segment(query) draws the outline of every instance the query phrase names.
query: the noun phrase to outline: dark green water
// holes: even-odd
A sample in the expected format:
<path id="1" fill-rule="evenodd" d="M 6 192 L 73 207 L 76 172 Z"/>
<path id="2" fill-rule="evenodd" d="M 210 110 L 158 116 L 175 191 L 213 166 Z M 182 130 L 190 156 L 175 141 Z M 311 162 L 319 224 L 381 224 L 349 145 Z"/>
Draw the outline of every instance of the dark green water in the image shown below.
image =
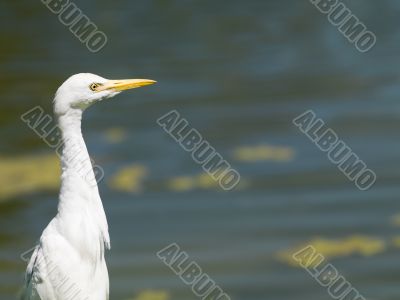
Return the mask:
<path id="1" fill-rule="evenodd" d="M 400 230 L 392 218 L 400 212 L 400 167 L 399 36 L 398 18 L 400 7 L 399 1 L 349 1 L 345 2 L 377 37 L 377 45 L 369 53 L 359 53 L 309 1 L 282 0 L 220 1 L 74 1 L 109 38 L 107 46 L 97 54 L 90 53 L 39 0 L 4 1 L 0 2 L 0 135 L 0 156 L 16 162 L 21 156 L 47 154 L 52 152 L 20 119 L 20 115 L 39 104 L 50 114 L 52 97 L 59 84 L 73 73 L 92 72 L 108 78 L 151 78 L 160 82 L 155 86 L 130 92 L 91 108 L 85 115 L 84 132 L 90 153 L 105 170 L 105 179 L 99 185 L 108 217 L 113 250 L 107 254 L 111 284 L 111 299 L 133 299 L 145 290 L 162 291 L 175 300 L 197 298 L 183 282 L 155 256 L 156 252 L 175 241 L 234 299 L 322 300 L 332 298 L 304 270 L 279 259 L 279 253 L 311 241 L 325 239 L 339 242 L 360 235 L 380 243 L 380 250 L 366 256 L 354 250 L 344 254 L 336 249 L 330 261 L 366 299 L 392 300 L 400 298 L 400 244 L 395 242 Z M 45 189 L 39 187 L 30 192 L 16 191 L 0 200 L 0 299 L 13 299 L 22 283 L 22 275 L 26 266 L 19 255 L 32 246 L 55 213 L 57 202 L 57 187 Z M 196 176 L 203 171 L 156 123 L 156 119 L 173 109 L 178 110 L 240 173 L 246 184 L 240 189 L 228 193 L 217 187 L 194 186 L 185 191 L 174 190 L 167 184 L 170 179 L 182 176 Z M 368 191 L 359 191 L 292 123 L 292 118 L 311 108 L 377 173 L 377 183 Z M 108 183 L 125 165 L 139 164 L 147 170 L 140 192 L 132 193 L 117 189 Z M 285 160 L 271 159 L 245 161 L 234 158 L 235 149 L 245 146 L 254 146 L 267 145 L 291 150 L 294 156 Z M 113 143 L 106 137 L 111 127 L 124 134 Z M 8 176 L 9 169 L 0 169 L 2 176 Z M 370 248 L 370 242 L 360 246 Z"/>

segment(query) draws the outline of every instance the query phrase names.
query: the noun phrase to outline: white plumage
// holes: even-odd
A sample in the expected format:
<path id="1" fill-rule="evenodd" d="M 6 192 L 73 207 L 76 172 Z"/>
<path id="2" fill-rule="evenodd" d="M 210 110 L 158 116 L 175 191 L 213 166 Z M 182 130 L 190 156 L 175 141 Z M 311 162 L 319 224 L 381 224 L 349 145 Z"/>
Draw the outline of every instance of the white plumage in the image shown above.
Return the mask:
<path id="1" fill-rule="evenodd" d="M 58 210 L 57 214 L 43 232 L 38 245 L 33 253 L 26 272 L 24 290 L 22 300 L 106 300 L 109 296 L 109 281 L 107 268 L 104 256 L 104 250 L 110 248 L 110 241 L 107 222 L 90 159 L 81 131 L 81 121 L 84 110 L 94 103 L 114 96 L 124 90 L 143 86 L 155 83 L 155 81 L 142 79 L 124 80 L 109 80 L 93 74 L 84 73 L 72 76 L 59 87 L 54 100 L 54 112 L 57 119 L 63 142 L 63 149 L 61 159 L 62 171 Z"/>

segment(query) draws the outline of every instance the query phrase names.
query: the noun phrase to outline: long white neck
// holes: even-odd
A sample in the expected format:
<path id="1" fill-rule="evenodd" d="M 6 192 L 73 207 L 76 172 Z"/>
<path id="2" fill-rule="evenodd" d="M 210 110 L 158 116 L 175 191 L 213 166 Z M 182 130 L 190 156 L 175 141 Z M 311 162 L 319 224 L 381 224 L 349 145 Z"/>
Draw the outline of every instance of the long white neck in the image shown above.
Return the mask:
<path id="1" fill-rule="evenodd" d="M 63 145 L 61 158 L 62 168 L 62 175 L 63 185 L 68 185 L 72 181 L 77 179 L 77 177 L 87 184 L 87 188 L 91 188 L 94 192 L 98 192 L 97 184 L 93 170 L 90 157 L 87 150 L 82 134 L 81 129 L 82 111 L 77 109 L 78 110 L 72 110 L 58 118 L 59 127 L 61 131 Z M 66 176 L 73 174 L 75 176 Z"/>
<path id="2" fill-rule="evenodd" d="M 108 225 L 99 193 L 97 184 L 90 157 L 87 150 L 81 131 L 82 110 L 77 109 L 68 111 L 67 113 L 58 117 L 58 123 L 62 138 L 63 146 L 61 157 L 62 172 L 61 179 L 61 185 L 58 209 L 58 217 L 68 219 L 74 216 L 82 214 L 89 215 L 87 222 L 93 223 L 97 226 L 103 242 L 109 247 Z"/>

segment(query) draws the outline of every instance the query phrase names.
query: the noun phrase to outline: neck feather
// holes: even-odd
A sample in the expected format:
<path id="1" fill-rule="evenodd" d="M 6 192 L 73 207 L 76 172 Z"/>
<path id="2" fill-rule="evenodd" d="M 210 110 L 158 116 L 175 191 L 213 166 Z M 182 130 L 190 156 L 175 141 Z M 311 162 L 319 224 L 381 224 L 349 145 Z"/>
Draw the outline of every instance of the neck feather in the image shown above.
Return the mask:
<path id="1" fill-rule="evenodd" d="M 68 183 L 68 179 L 80 179 L 90 188 L 97 190 L 97 185 L 95 176 L 93 170 L 90 157 L 88 153 L 87 148 L 82 135 L 81 129 L 82 111 L 80 110 L 73 110 L 59 117 L 58 121 L 61 132 L 63 145 L 61 157 L 62 171 L 62 179 Z"/>
<path id="2" fill-rule="evenodd" d="M 63 148 L 61 156 L 62 171 L 60 195 L 58 209 L 58 214 L 61 219 L 68 219 L 72 216 L 84 213 L 90 213 L 90 220 L 88 222 L 92 221 L 98 224 L 98 228 L 101 235 L 101 240 L 109 247 L 108 225 L 102 203 L 99 194 L 96 179 L 93 170 L 91 161 L 81 131 L 82 110 L 72 110 L 58 117 L 58 123 L 61 133 L 63 144 Z"/>

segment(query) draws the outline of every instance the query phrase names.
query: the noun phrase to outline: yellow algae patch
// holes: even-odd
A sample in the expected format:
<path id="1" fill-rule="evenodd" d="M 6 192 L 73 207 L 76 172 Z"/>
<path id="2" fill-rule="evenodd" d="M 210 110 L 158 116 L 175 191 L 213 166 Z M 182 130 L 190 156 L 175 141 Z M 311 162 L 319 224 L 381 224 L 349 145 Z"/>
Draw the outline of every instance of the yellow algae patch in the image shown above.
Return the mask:
<path id="1" fill-rule="evenodd" d="M 322 255 L 324 259 L 328 259 L 347 256 L 355 254 L 359 254 L 365 256 L 369 256 L 377 254 L 384 251 L 386 245 L 384 241 L 380 239 L 361 236 L 351 236 L 347 238 L 338 240 L 316 239 L 298 247 L 280 252 L 277 256 L 281 260 L 292 266 L 301 266 L 293 257 L 294 254 L 299 252 L 309 246 L 311 246 L 315 251 L 315 255 L 318 254 Z M 310 260 L 308 267 L 312 267 L 314 262 L 317 264 L 321 261 L 317 260 Z"/>
<path id="2" fill-rule="evenodd" d="M 143 183 L 144 179 L 148 176 L 148 169 L 144 166 L 135 164 L 130 166 L 129 166 L 120 170 L 108 181 L 108 185 L 112 188 L 121 191 L 125 192 L 138 193 L 142 191 Z"/>
<path id="3" fill-rule="evenodd" d="M 167 181 L 167 187 L 171 190 L 178 192 L 183 192 L 198 189 L 208 190 L 213 189 L 222 189 L 219 184 L 219 181 L 214 179 L 212 176 L 206 173 L 202 173 L 197 175 L 191 176 L 182 176 L 173 178 Z M 238 185 L 235 189 L 242 189 L 248 186 L 248 182 L 242 179 Z"/>
<path id="4" fill-rule="evenodd" d="M 200 189 L 207 190 L 216 189 L 220 188 L 218 179 L 216 180 L 206 173 L 202 173 L 197 175 L 191 176 L 184 176 L 176 177 L 168 181 L 167 184 L 168 188 L 174 191 L 180 192 L 191 191 L 189 190 Z M 240 183 L 239 186 L 240 188 Z"/>
<path id="5" fill-rule="evenodd" d="M 400 226 L 400 214 L 396 214 L 398 215 L 394 215 L 391 219 L 391 224 L 395 226 Z"/>
<path id="6" fill-rule="evenodd" d="M 172 179 L 168 181 L 167 186 L 171 189 L 175 191 L 187 191 L 196 188 L 196 184 L 194 178 L 189 176 L 180 176 L 182 177 L 177 177 Z"/>
<path id="7" fill-rule="evenodd" d="M 275 161 L 284 162 L 290 161 L 294 158 L 295 152 L 292 148 L 288 147 L 279 146 L 275 146 L 263 144 L 264 145 L 252 146 L 247 146 L 239 147 L 234 150 L 233 155 L 234 159 L 244 162 L 271 161 Z"/>
<path id="8" fill-rule="evenodd" d="M 107 141 L 114 144 L 122 142 L 125 138 L 126 136 L 126 132 L 123 128 L 117 127 L 113 127 L 108 129 L 104 132 L 104 136 Z"/>
<path id="9" fill-rule="evenodd" d="M 206 173 L 202 173 L 194 176 L 183 176 L 174 178 L 168 181 L 167 185 L 169 189 L 180 192 L 187 191 L 195 189 L 211 189 L 219 187 L 218 181 L 213 179 L 211 176 Z"/>
<path id="10" fill-rule="evenodd" d="M 0 200 L 2 200 L 27 194 L 32 192 L 44 190 L 54 190 L 58 188 L 60 180 L 60 171 L 59 160 L 56 154 L 47 154 L 49 155 L 9 157 L 0 156 Z"/>
<path id="11" fill-rule="evenodd" d="M 145 290 L 141 292 L 134 298 L 129 299 L 132 300 L 169 300 L 170 298 L 169 292 L 161 290 L 160 291 L 154 290 Z"/>
<path id="12" fill-rule="evenodd" d="M 400 248 L 400 236 L 395 236 L 397 237 L 393 237 L 391 241 L 393 246 L 397 247 L 395 248 Z"/>

